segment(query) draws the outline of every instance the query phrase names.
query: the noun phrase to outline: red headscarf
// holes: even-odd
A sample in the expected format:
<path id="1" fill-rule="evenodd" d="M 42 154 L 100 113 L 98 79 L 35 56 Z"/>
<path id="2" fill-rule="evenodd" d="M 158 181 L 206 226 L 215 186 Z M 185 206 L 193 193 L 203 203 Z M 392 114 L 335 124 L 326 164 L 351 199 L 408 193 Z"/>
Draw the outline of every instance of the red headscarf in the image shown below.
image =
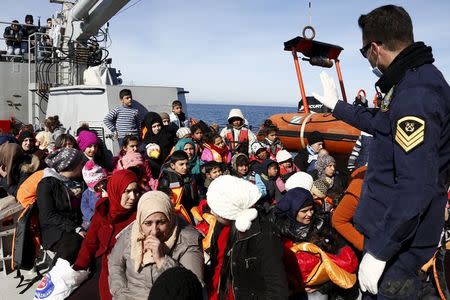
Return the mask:
<path id="1" fill-rule="evenodd" d="M 120 204 L 122 195 L 125 191 L 128 185 L 133 182 L 139 182 L 136 174 L 131 171 L 127 170 L 119 170 L 112 175 L 108 180 L 107 187 L 107 191 L 110 205 L 109 214 L 112 221 L 118 221 L 123 218 L 125 218 L 136 210 L 127 210 Z"/>

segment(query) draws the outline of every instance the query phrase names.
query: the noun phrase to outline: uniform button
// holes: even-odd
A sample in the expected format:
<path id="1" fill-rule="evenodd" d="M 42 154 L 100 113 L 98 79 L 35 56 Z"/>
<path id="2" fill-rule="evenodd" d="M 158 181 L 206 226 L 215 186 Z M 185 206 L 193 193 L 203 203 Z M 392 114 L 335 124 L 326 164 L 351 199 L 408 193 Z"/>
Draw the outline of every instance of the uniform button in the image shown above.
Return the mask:
<path id="1" fill-rule="evenodd" d="M 235 266 L 237 265 L 236 262 L 233 262 L 232 265 Z"/>

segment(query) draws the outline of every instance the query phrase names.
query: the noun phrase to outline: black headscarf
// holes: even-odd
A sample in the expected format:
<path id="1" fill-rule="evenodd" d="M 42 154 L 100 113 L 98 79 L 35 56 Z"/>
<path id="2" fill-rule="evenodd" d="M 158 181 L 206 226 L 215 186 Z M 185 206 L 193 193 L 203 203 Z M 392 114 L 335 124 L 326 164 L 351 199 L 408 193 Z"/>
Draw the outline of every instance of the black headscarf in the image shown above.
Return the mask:
<path id="1" fill-rule="evenodd" d="M 150 143 L 154 143 L 159 145 L 161 150 L 159 161 L 164 161 L 169 154 L 171 150 L 174 145 L 174 137 L 172 133 L 164 126 L 163 126 L 161 117 L 156 112 L 150 112 L 146 114 L 143 122 L 145 127 L 147 128 L 147 132 L 145 134 L 143 141 L 144 145 L 148 145 Z M 158 122 L 161 126 L 161 130 L 156 136 L 152 130 L 152 125 Z"/>
<path id="2" fill-rule="evenodd" d="M 30 131 L 29 130 L 25 130 L 19 133 L 18 140 L 19 144 L 22 148 L 22 144 L 23 142 L 26 138 L 30 138 L 31 139 L 30 146 L 30 150 L 27 151 L 23 150 L 28 154 L 33 154 L 35 151 L 35 138 L 34 134 Z"/>
<path id="3" fill-rule="evenodd" d="M 386 93 L 403 78 L 407 70 L 415 68 L 425 64 L 430 64 L 434 62 L 434 60 L 431 47 L 427 46 L 422 42 L 416 42 L 409 46 L 399 53 L 391 63 L 380 79 L 377 81 L 376 85 L 380 88 L 381 92 Z"/>

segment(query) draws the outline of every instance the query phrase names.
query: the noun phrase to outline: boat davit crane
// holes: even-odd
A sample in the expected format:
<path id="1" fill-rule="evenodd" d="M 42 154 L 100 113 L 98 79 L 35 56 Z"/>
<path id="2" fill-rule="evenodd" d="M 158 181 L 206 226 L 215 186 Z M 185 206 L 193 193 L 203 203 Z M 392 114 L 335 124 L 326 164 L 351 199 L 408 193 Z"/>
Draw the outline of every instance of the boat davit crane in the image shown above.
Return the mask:
<path id="1" fill-rule="evenodd" d="M 278 135 L 284 146 L 290 151 L 296 151 L 306 147 L 308 137 L 312 132 L 317 131 L 321 132 L 324 137 L 325 146 L 328 151 L 335 154 L 349 154 L 360 134 L 359 130 L 333 117 L 330 110 L 325 107 L 312 96 L 307 96 L 300 66 L 299 55 L 303 56 L 301 61 L 308 61 L 311 65 L 326 68 L 330 68 L 335 66 L 343 100 L 347 102 L 347 96 L 345 90 L 340 64 L 339 56 L 343 48 L 339 46 L 314 40 L 315 32 L 313 26 L 306 26 L 303 30 L 303 37 L 298 36 L 284 43 L 284 50 L 292 54 L 301 96 L 298 107 L 298 111 L 294 113 L 281 114 L 273 115 L 269 118 L 279 129 Z M 309 38 L 306 34 L 308 30 L 312 32 Z"/>

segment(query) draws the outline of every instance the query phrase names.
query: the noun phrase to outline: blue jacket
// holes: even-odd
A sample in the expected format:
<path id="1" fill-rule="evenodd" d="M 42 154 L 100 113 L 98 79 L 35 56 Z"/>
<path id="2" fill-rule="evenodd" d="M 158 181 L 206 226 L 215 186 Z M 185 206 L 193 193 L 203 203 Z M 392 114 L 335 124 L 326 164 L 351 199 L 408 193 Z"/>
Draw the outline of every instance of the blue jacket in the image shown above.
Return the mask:
<path id="1" fill-rule="evenodd" d="M 82 196 L 80 208 L 81 208 L 83 221 L 89 223 L 94 213 L 96 203 L 100 198 L 101 197 L 97 196 L 95 192 L 89 189 L 87 189 L 83 192 Z"/>
<path id="2" fill-rule="evenodd" d="M 386 261 L 393 257 L 402 247 L 425 247 L 437 245 L 444 225 L 444 210 L 447 199 L 446 186 L 449 177 L 450 155 L 450 87 L 438 69 L 433 64 L 425 64 L 419 67 L 407 70 L 404 76 L 393 89 L 392 99 L 387 110 L 374 112 L 359 106 L 355 106 L 339 101 L 334 110 L 334 116 L 364 131 L 373 135 L 367 171 L 359 203 L 354 218 L 355 225 L 365 236 L 365 250 L 377 258 Z"/>

